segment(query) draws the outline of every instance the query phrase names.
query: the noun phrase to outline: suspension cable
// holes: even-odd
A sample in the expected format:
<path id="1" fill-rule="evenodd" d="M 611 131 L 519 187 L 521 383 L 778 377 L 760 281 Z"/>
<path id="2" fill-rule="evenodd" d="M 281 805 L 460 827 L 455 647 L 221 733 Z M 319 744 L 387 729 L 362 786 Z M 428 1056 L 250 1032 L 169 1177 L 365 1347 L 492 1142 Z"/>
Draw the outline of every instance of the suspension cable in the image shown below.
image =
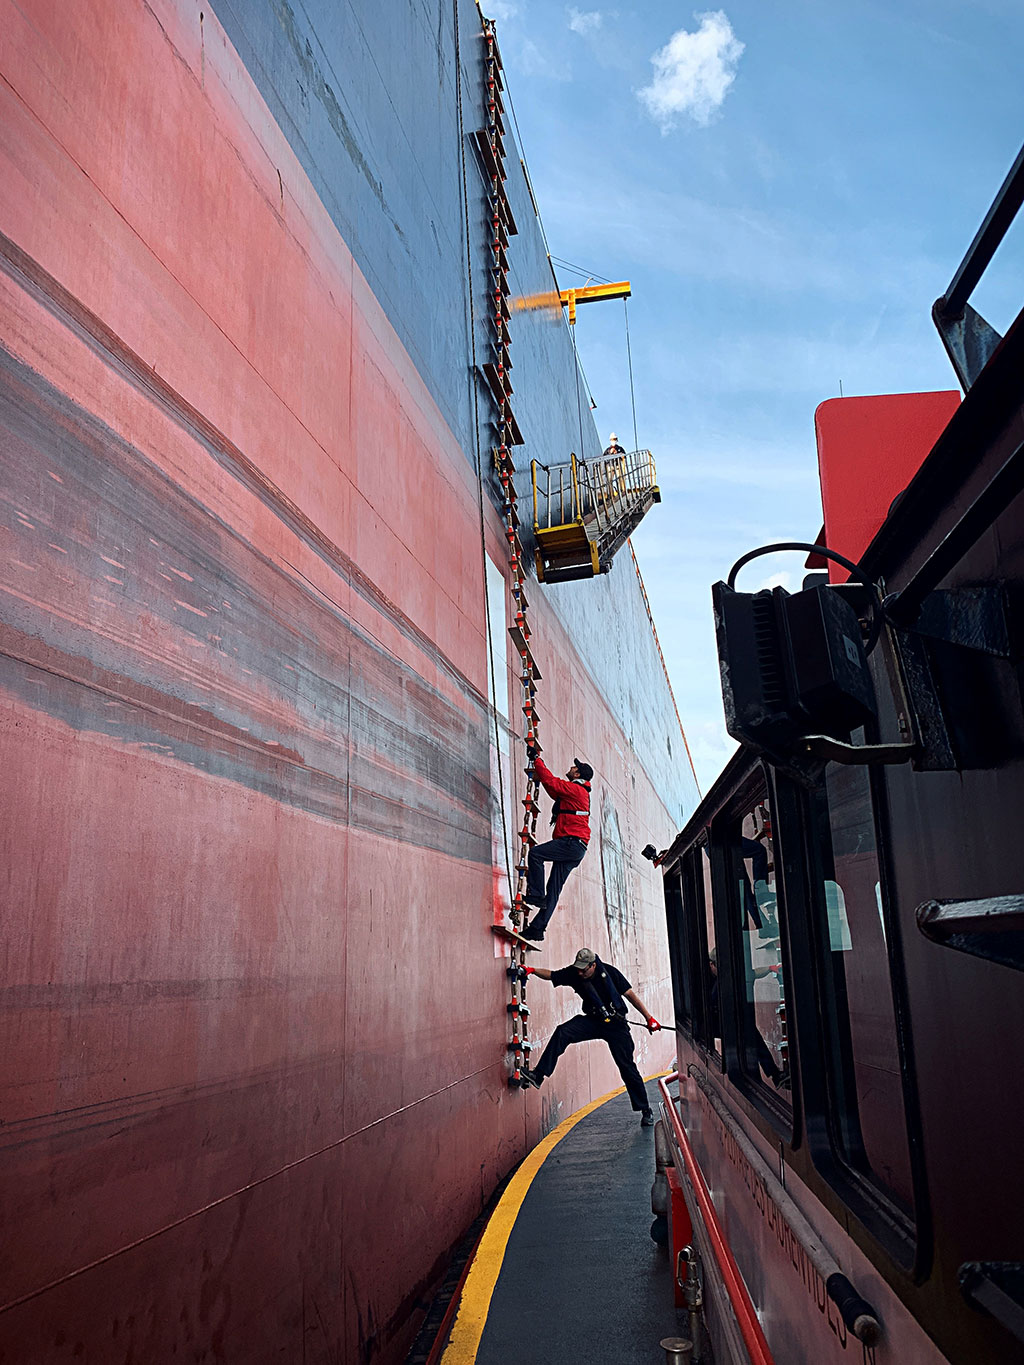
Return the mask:
<path id="1" fill-rule="evenodd" d="M 579 435 L 580 441 L 579 448 L 580 458 L 585 459 L 580 386 L 580 366 L 577 348 L 575 323 L 569 325 L 573 349 L 575 379 L 576 383 L 576 393 L 579 427 Z"/>
<path id="2" fill-rule="evenodd" d="M 552 262 L 571 272 L 603 284 L 610 284 L 610 280 L 593 271 L 589 271 L 575 264 L 563 259 L 552 255 L 550 258 Z"/>
<path id="3" fill-rule="evenodd" d="M 634 436 L 634 451 L 639 449 L 637 429 L 636 407 L 629 330 L 627 300 L 623 298 L 628 367 Z"/>

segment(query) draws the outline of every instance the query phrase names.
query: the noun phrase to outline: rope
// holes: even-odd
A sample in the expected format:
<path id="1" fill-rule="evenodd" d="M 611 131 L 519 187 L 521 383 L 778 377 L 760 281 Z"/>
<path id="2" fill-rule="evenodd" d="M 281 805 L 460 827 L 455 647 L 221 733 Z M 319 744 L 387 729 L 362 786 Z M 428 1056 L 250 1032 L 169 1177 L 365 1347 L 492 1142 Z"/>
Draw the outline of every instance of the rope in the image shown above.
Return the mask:
<path id="1" fill-rule="evenodd" d="M 472 256 L 464 130 L 459 22 L 459 0 L 452 0 L 455 29 L 456 85 L 462 181 L 462 193 L 470 319 L 471 381 L 475 437 L 475 462 L 477 477 L 484 606 L 492 703 L 491 707 L 497 765 L 504 865 L 510 900 L 513 894 L 511 865 L 509 857 L 510 843 L 507 825 L 497 700 L 498 696 L 494 656 L 493 635 L 488 588 L 483 479 L 482 449 L 480 435 L 476 340 L 476 318 L 473 285 Z"/>
<path id="2" fill-rule="evenodd" d="M 518 536 L 517 496 L 514 481 L 515 465 L 509 450 L 514 431 L 514 421 L 505 387 L 510 343 L 507 323 L 509 291 L 505 259 L 503 209 L 504 154 L 500 123 L 502 109 L 499 87 L 500 64 L 493 21 L 483 19 L 483 32 L 486 42 L 484 99 L 487 112 L 487 133 L 492 161 L 490 195 L 493 307 L 491 314 L 493 332 L 497 446 L 494 452 L 503 496 L 502 510 L 508 547 L 520 663 L 520 677 L 527 746 L 537 743 L 539 719 L 535 703 L 536 684 L 529 639 L 522 546 Z M 513 941 L 510 966 L 507 970 L 511 996 L 507 1008 L 512 1033 L 507 1046 L 513 1057 L 509 1086 L 519 1088 L 522 1078 L 521 1068 L 530 1053 L 525 965 L 526 949 L 521 942 Z M 536 841 L 540 785 L 532 764 L 528 769 L 514 893 L 511 889 L 510 919 L 516 931 L 522 926 L 528 851 Z M 465 194 L 468 232 L 468 190 Z"/>

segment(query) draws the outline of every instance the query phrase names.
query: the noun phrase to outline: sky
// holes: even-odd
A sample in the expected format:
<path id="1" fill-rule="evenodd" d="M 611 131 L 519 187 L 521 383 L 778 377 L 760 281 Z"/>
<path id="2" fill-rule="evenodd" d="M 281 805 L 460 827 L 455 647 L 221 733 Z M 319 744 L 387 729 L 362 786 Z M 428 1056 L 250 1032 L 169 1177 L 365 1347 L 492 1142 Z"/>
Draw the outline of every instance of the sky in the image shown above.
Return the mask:
<path id="1" fill-rule="evenodd" d="M 602 438 L 614 430 L 628 450 L 634 447 L 626 323 L 631 354 L 639 447 L 653 450 L 664 501 L 650 512 L 633 539 L 701 789 L 706 791 L 735 747 L 724 727 L 709 589 L 744 551 L 775 540 L 813 540 L 822 522 L 814 432 L 814 408 L 829 397 L 957 388 L 931 319 L 931 303 L 944 292 L 1024 141 L 1024 4 L 1019 0 L 738 0 L 714 11 L 658 0 L 612 8 L 562 5 L 550 0 L 483 0 L 484 12 L 495 20 L 512 109 L 552 257 L 580 268 L 581 274 L 555 263 L 562 288 L 598 280 L 630 280 L 631 300 L 589 305 L 578 313 L 577 342 Z M 971 302 L 1002 333 L 1024 304 L 1024 226 L 1015 224 Z M 799 588 L 803 555 L 764 558 L 742 571 L 737 586 L 750 592 L 772 583 Z"/>

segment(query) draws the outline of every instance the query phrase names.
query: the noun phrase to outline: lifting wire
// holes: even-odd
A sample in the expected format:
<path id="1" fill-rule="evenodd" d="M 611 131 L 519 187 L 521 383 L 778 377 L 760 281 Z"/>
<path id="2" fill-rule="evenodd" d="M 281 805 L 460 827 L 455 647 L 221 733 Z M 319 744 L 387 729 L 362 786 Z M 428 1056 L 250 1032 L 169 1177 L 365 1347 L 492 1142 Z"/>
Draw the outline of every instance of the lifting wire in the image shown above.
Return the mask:
<path id="1" fill-rule="evenodd" d="M 657 651 L 687 756 L 697 789 L 700 795 L 700 785 L 686 735 L 679 712 L 667 666 L 661 646 L 642 575 L 630 537 L 628 543 L 642 598 L 646 611 Z M 624 318 L 634 435 L 634 450 L 639 449 L 637 426 L 635 396 L 631 355 L 627 300 L 623 298 Z"/>
<path id="2" fill-rule="evenodd" d="M 611 281 L 595 272 L 586 270 L 581 267 L 563 259 L 552 255 L 550 258 L 552 262 L 561 267 L 586 278 L 604 284 L 609 284 Z"/>
<path id="3" fill-rule="evenodd" d="M 501 68 L 493 20 L 482 20 L 486 42 L 485 77 L 487 172 L 490 183 L 491 269 L 492 287 L 493 363 L 485 370 L 497 408 L 495 460 L 503 496 L 502 510 L 512 578 L 512 593 L 516 607 L 513 639 L 520 656 L 520 678 L 527 747 L 539 741 L 539 720 L 536 708 L 536 672 L 529 641 L 523 548 L 518 535 L 519 518 L 514 480 L 515 464 L 510 449 L 518 434 L 509 401 L 509 298 L 507 250 L 509 225 L 514 226 L 503 183 L 505 155 Z M 525 944 L 515 938 L 507 971 L 511 996 L 506 1008 L 512 1033 L 507 1046 L 512 1055 L 511 1088 L 522 1085 L 521 1065 L 528 1061 L 531 1045 L 528 1034 L 529 1007 L 526 1002 Z M 526 769 L 527 779 L 515 883 L 508 914 L 516 931 L 522 927 L 528 851 L 536 842 L 540 786 L 533 764 Z"/>
<path id="4" fill-rule="evenodd" d="M 584 441 L 582 418 L 582 411 L 580 391 L 580 366 L 577 348 L 575 322 L 570 327 L 573 350 L 576 390 L 580 443 L 579 448 L 580 458 L 585 460 Z"/>
<path id="5" fill-rule="evenodd" d="M 637 426 L 635 396 L 629 332 L 627 300 L 623 299 L 628 368 L 631 398 L 634 438 L 634 451 L 639 449 Z"/>

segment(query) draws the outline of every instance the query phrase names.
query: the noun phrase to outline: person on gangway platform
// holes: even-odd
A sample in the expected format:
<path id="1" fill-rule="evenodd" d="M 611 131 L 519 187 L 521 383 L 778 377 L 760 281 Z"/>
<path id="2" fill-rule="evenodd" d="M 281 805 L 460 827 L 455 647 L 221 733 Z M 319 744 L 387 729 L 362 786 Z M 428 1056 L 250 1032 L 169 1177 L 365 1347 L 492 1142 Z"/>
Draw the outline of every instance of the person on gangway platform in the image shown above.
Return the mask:
<path id="1" fill-rule="evenodd" d="M 634 1045 L 626 1018 L 628 1000 L 643 1015 L 649 1032 L 654 1033 L 662 1026 L 647 1009 L 623 974 L 612 965 L 603 963 L 592 949 L 579 949 L 571 966 L 555 970 L 527 967 L 522 969 L 526 975 L 534 975 L 555 985 L 571 987 L 583 1000 L 583 1012 L 557 1027 L 535 1067 L 521 1066 L 522 1086 L 537 1088 L 552 1074 L 560 1056 L 572 1044 L 601 1038 L 607 1043 L 630 1098 L 633 1110 L 641 1113 L 641 1127 L 651 1127 L 654 1121 L 643 1080 L 634 1062 Z"/>
<path id="2" fill-rule="evenodd" d="M 623 455 L 626 453 L 623 447 L 619 443 L 616 433 L 612 432 L 609 436 L 609 443 L 603 452 L 603 457 L 610 458 L 616 455 Z"/>
<path id="3" fill-rule="evenodd" d="M 592 766 L 576 757 L 564 780 L 555 777 L 543 762 L 538 746 L 528 744 L 527 753 L 535 768 L 538 779 L 553 800 L 551 820 L 554 827 L 552 840 L 532 847 L 527 858 L 527 888 L 522 901 L 536 910 L 532 920 L 521 929 L 522 937 L 535 942 L 541 941 L 568 876 L 581 862 L 587 850 L 590 837 L 590 796 L 593 771 Z M 551 863 L 546 889 L 544 882 L 544 863 Z"/>

